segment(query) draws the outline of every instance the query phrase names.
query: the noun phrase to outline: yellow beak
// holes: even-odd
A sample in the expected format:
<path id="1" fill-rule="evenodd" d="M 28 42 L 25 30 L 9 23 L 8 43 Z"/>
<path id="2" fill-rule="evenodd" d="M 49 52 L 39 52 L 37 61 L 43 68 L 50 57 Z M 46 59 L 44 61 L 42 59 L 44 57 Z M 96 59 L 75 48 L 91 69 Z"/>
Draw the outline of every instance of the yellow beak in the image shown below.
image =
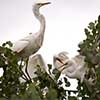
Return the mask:
<path id="1" fill-rule="evenodd" d="M 42 6 L 49 4 L 51 4 L 51 2 L 47 2 L 45 3 L 41 3 Z"/>

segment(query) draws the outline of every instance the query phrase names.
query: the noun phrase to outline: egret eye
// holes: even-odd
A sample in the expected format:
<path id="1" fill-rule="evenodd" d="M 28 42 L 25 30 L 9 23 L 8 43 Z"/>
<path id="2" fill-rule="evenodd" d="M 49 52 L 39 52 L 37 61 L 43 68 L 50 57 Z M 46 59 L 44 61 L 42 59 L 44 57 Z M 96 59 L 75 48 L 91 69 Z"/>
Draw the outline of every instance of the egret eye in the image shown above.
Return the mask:
<path id="1" fill-rule="evenodd" d="M 42 3 L 39 3 L 36 5 L 41 6 L 42 6 Z"/>
<path id="2" fill-rule="evenodd" d="M 36 5 L 41 5 L 41 3 L 39 3 Z"/>

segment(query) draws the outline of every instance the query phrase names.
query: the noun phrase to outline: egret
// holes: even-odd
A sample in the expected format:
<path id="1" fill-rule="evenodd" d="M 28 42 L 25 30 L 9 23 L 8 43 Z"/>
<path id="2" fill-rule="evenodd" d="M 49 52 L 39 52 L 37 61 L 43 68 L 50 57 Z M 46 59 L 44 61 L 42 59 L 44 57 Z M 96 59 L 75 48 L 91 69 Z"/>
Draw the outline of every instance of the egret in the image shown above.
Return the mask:
<path id="1" fill-rule="evenodd" d="M 13 44 L 12 49 L 11 47 L 12 51 L 19 53 L 18 54 L 21 58 L 22 60 L 24 58 L 26 62 L 26 72 L 29 78 L 30 79 L 31 79 L 27 71 L 27 67 L 29 56 L 36 53 L 40 48 L 42 46 L 44 37 L 45 27 L 45 19 L 43 15 L 39 12 L 39 8 L 45 5 L 50 4 L 50 2 L 47 2 L 43 3 L 36 3 L 33 5 L 33 9 L 32 9 L 35 16 L 40 22 L 40 30 L 34 34 L 28 34 L 30 35 L 26 37 L 22 39 L 21 39 Z"/>
<path id="2" fill-rule="evenodd" d="M 34 73 L 36 72 L 38 68 L 36 67 L 39 65 L 41 70 L 44 72 L 46 71 L 46 65 L 43 59 L 42 55 L 38 54 L 34 54 L 36 55 L 31 55 L 29 58 L 28 63 L 27 67 L 28 65 L 27 70 L 27 72 L 28 72 L 31 79 L 31 81 L 33 77 L 34 79 L 37 75 Z M 27 73 L 25 72 L 25 67 L 23 67 L 22 71 L 23 69 L 23 71 L 26 75 L 27 77 Z M 21 77 L 20 80 L 21 82 L 25 82 L 24 81 L 26 80 L 23 80 Z"/>
<path id="3" fill-rule="evenodd" d="M 35 53 L 39 50 L 43 43 L 45 28 L 45 19 L 43 15 L 41 13 L 40 15 L 39 8 L 45 5 L 50 4 L 50 2 L 45 2 L 47 3 L 36 3 L 33 5 L 33 9 L 32 9 L 35 16 L 40 22 L 40 30 L 34 34 L 32 33 L 33 34 L 28 34 L 30 35 L 26 37 L 22 39 L 21 39 L 13 44 L 12 48 L 11 48 L 13 51 L 18 53 L 20 57 L 21 56 L 23 58 L 27 58 L 31 55 Z"/>
<path id="4" fill-rule="evenodd" d="M 73 58 L 70 59 L 68 56 L 68 53 L 64 52 L 63 52 L 59 53 L 59 54 L 54 56 L 53 62 L 55 67 L 60 71 L 61 71 L 62 74 L 64 74 L 70 78 L 73 78 L 78 79 L 82 82 L 81 83 L 85 80 L 86 82 L 85 75 L 88 70 L 89 70 L 87 66 L 85 64 L 84 58 L 86 57 L 79 55 L 78 55 Z M 89 81 L 90 82 L 92 82 L 94 80 L 90 78 Z"/>

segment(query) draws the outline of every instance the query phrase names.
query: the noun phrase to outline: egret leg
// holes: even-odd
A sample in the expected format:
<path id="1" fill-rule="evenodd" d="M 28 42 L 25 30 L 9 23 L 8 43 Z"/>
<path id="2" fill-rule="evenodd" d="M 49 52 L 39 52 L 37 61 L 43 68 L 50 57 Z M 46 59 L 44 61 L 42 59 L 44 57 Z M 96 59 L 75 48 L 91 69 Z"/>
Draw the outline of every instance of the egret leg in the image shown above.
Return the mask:
<path id="1" fill-rule="evenodd" d="M 20 70 L 24 76 L 22 76 L 23 79 L 28 81 L 28 79 L 24 72 L 23 72 L 22 68 L 22 64 L 23 58 L 21 58 L 20 69 Z"/>
<path id="2" fill-rule="evenodd" d="M 29 56 L 26 60 L 26 66 L 25 71 L 30 81 L 31 81 L 30 75 L 29 74 L 27 70 L 29 58 Z"/>

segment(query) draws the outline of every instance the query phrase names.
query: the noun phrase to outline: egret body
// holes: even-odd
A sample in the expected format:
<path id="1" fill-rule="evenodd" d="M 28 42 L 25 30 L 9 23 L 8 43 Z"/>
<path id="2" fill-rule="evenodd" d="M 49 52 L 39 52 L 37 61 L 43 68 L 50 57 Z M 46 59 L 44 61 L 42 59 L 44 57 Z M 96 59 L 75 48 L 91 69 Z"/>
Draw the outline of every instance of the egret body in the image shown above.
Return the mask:
<path id="1" fill-rule="evenodd" d="M 39 8 L 45 5 L 50 4 L 50 2 L 45 2 L 47 3 L 35 3 L 33 6 L 33 10 L 32 8 L 33 13 L 38 20 L 39 20 L 40 24 L 40 30 L 37 32 L 33 34 L 34 33 L 30 34 L 28 34 L 30 35 L 26 37 L 22 39 L 21 39 L 13 44 L 13 47 L 11 48 L 12 50 L 13 51 L 18 53 L 21 59 L 23 59 L 23 57 L 26 62 L 26 66 L 25 71 L 29 79 L 31 80 L 31 76 L 30 78 L 29 74 L 27 70 L 29 57 L 30 55 L 34 54 L 39 50 L 43 43 L 45 28 L 45 19 L 43 15 L 39 12 Z"/>
<path id="2" fill-rule="evenodd" d="M 56 55 L 55 55 L 53 60 L 55 61 L 53 62 L 55 67 L 63 74 L 70 78 L 75 79 L 79 79 L 82 84 L 83 81 L 86 85 L 89 91 L 91 91 L 93 87 L 96 83 L 97 79 L 95 71 L 93 68 L 91 69 L 92 73 L 89 77 L 90 78 L 86 78 L 86 76 L 85 76 L 89 71 L 89 69 L 86 65 L 85 61 L 83 60 L 86 58 L 80 55 L 78 55 L 73 58 L 69 59 L 68 54 L 69 53 L 63 52 L 60 53 Z"/>
<path id="3" fill-rule="evenodd" d="M 12 50 L 15 52 L 17 52 L 19 55 L 20 56 L 23 58 L 27 58 L 31 55 L 35 53 L 39 50 L 42 45 L 44 36 L 45 28 L 45 19 L 43 15 L 41 13 L 40 15 L 39 8 L 45 5 L 50 4 L 50 2 L 45 2 L 47 3 L 36 3 L 33 5 L 33 9 L 32 9 L 35 16 L 39 21 L 40 23 L 40 29 L 37 33 L 33 34 L 34 33 L 30 34 L 28 34 L 30 35 L 26 37 L 22 39 L 21 39 L 13 44 Z"/>

